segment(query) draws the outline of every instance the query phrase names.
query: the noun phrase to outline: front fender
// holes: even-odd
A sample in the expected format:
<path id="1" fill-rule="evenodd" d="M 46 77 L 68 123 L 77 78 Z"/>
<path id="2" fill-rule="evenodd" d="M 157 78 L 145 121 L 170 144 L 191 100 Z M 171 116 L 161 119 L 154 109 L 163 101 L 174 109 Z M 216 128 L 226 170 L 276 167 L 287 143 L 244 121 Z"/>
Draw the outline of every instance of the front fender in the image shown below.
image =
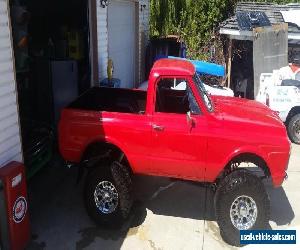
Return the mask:
<path id="1" fill-rule="evenodd" d="M 220 152 L 220 157 L 211 157 L 207 158 L 212 160 L 207 162 L 207 165 L 205 173 L 205 180 L 208 182 L 215 182 L 218 176 L 222 173 L 224 169 L 232 160 L 236 159 L 240 156 L 245 155 L 256 157 L 262 160 L 268 165 L 267 156 L 262 147 L 257 147 L 249 145 L 245 146 L 244 146 L 233 149 L 225 149 L 221 154 Z M 224 157 L 221 157 L 223 153 Z"/>

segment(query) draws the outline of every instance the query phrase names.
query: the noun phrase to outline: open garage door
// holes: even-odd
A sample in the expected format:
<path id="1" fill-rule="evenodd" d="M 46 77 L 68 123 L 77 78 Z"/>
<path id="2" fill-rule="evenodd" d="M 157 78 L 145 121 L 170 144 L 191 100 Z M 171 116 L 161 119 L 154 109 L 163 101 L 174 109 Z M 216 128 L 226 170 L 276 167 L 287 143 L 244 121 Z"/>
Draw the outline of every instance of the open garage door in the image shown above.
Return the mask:
<path id="1" fill-rule="evenodd" d="M 22 154 L 20 136 L 19 120 L 16 96 L 16 86 L 14 68 L 14 63 L 12 49 L 11 31 L 10 26 L 8 6 L 8 0 L 0 0 L 0 167 L 13 160 L 22 161 Z"/>
<path id="2" fill-rule="evenodd" d="M 109 58 L 113 59 L 114 67 L 114 78 L 119 78 L 121 81 L 121 87 L 127 88 L 131 88 L 134 86 L 135 76 L 135 64 L 136 66 L 135 58 L 136 36 L 135 9 L 135 3 L 132 1 L 118 1 L 110 1 L 108 7 L 108 50 Z"/>

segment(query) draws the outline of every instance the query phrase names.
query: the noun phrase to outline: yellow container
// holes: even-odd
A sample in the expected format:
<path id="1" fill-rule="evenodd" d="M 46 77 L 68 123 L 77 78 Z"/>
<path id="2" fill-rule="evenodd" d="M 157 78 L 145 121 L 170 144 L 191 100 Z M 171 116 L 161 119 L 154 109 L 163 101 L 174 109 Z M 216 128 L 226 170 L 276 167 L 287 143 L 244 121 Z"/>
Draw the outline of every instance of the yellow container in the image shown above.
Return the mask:
<path id="1" fill-rule="evenodd" d="M 79 60 L 83 59 L 84 55 L 83 50 L 84 52 L 83 39 L 83 35 L 81 32 L 77 31 L 70 31 L 68 33 L 69 57 L 75 60 Z"/>

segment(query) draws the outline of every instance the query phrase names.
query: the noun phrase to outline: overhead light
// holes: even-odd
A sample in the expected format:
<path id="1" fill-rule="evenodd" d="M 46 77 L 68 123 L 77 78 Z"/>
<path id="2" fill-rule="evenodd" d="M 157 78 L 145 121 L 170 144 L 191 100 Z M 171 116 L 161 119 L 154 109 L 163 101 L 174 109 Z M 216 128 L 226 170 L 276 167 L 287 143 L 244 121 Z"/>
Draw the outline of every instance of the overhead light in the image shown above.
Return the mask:
<path id="1" fill-rule="evenodd" d="M 141 4 L 140 7 L 141 12 L 146 8 L 146 4 Z"/>
<path id="2" fill-rule="evenodd" d="M 109 3 L 109 1 L 107 0 L 100 0 L 100 6 L 103 8 L 107 7 Z"/>

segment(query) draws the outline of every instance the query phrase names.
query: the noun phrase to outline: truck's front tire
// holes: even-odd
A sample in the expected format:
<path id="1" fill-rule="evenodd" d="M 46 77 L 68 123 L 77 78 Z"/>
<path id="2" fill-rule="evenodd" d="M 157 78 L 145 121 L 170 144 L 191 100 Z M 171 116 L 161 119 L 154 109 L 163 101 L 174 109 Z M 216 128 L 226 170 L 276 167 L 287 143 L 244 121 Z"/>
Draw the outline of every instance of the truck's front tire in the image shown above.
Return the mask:
<path id="1" fill-rule="evenodd" d="M 287 125 L 288 134 L 290 138 L 291 141 L 297 144 L 300 144 L 300 114 L 296 114 L 290 119 Z"/>
<path id="2" fill-rule="evenodd" d="M 233 246 L 240 246 L 240 230 L 264 229 L 268 228 L 270 209 L 270 205 L 269 198 L 266 192 L 263 184 L 259 178 L 248 171 L 243 169 L 232 172 L 220 182 L 215 195 L 215 205 L 217 221 L 220 229 L 220 233 L 224 241 Z"/>
<path id="3" fill-rule="evenodd" d="M 85 206 L 88 214 L 95 223 L 102 226 L 116 227 L 120 227 L 129 215 L 132 203 L 131 184 L 130 175 L 126 173 L 125 167 L 115 161 L 110 167 L 100 167 L 93 170 L 87 175 L 84 190 L 84 196 Z"/>

